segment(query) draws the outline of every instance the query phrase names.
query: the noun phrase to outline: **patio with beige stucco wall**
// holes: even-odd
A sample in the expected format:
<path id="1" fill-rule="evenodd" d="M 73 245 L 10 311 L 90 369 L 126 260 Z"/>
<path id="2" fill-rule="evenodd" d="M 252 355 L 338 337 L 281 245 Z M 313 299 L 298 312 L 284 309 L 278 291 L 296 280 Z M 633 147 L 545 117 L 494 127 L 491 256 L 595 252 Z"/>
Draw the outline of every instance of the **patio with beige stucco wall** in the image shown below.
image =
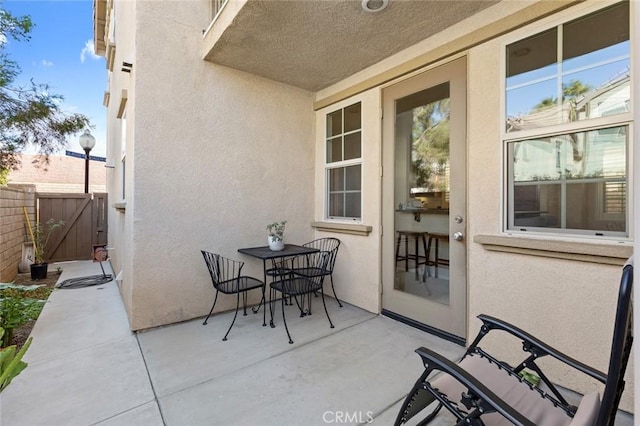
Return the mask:
<path id="1" fill-rule="evenodd" d="M 337 328 L 330 329 L 323 315 L 301 318 L 291 312 L 289 325 L 296 338 L 296 343 L 290 346 L 280 322 L 275 329 L 262 326 L 262 316 L 250 314 L 239 318 L 227 342 L 221 341 L 233 312 L 215 315 L 205 327 L 199 319 L 136 333 L 131 333 L 117 283 L 111 282 L 100 286 L 54 291 L 32 333 L 34 341 L 26 356 L 29 366 L 2 395 L 0 402 L 0 424 L 12 425 L 248 425 L 392 424 L 403 399 L 422 369 L 421 359 L 412 351 L 424 345 L 451 359 L 460 358 L 464 348 L 385 317 L 348 305 L 341 309 L 331 300 L 327 307 Z M 87 261 L 65 263 L 61 280 L 100 273 L 98 264 Z M 615 425 L 633 425 L 633 416 L 620 412 Z M 435 425 L 451 424 L 452 418 L 443 417 Z"/>

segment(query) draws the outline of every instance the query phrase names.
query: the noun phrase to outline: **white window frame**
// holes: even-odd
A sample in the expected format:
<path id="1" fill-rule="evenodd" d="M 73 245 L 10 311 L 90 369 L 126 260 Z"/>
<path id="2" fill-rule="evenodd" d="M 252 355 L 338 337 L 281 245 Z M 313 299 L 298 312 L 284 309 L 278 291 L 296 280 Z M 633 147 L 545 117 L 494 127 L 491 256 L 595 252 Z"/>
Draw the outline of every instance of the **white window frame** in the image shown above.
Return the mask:
<path id="1" fill-rule="evenodd" d="M 328 221 L 355 223 L 362 223 L 363 219 L 363 193 L 364 177 L 363 154 L 363 139 L 364 135 L 363 130 L 363 104 L 362 100 L 353 100 L 330 109 L 323 113 L 324 126 L 323 141 L 324 189 L 324 218 Z M 330 179 L 329 174 L 330 170 L 335 169 L 343 168 L 360 165 L 360 213 L 359 217 L 354 217 L 330 216 Z M 360 157 L 358 158 L 333 162 L 327 162 L 327 144 L 329 139 L 327 132 L 326 120 L 328 116 L 339 110 L 342 112 L 342 131 L 339 135 L 343 138 L 342 149 L 342 158 L 344 158 L 344 137 L 356 133 L 360 132 Z M 360 102 L 360 128 L 344 133 L 344 110 Z M 341 192 L 345 193 L 349 192 L 345 189 Z M 338 137 L 338 135 L 333 135 L 332 138 Z"/>
<path id="2" fill-rule="evenodd" d="M 586 237 L 600 239 L 610 239 L 630 241 L 634 233 L 634 209 L 633 164 L 634 160 L 633 139 L 634 130 L 633 113 L 636 103 L 633 97 L 635 82 L 631 79 L 631 96 L 628 112 L 614 115 L 557 124 L 538 128 L 507 132 L 505 124 L 507 116 L 506 107 L 506 95 L 507 65 L 506 52 L 509 45 L 601 10 L 622 2 L 604 4 L 600 3 L 589 3 L 576 6 L 509 34 L 501 44 L 500 67 L 500 109 L 499 122 L 503 156 L 502 175 L 501 181 L 503 186 L 501 203 L 502 217 L 502 232 L 510 234 L 559 236 L 566 237 Z M 513 178 L 508 149 L 510 143 L 549 136 L 594 130 L 616 126 L 628 126 L 626 153 L 627 168 L 626 183 L 627 198 L 626 203 L 626 232 L 614 232 L 596 233 L 590 230 L 526 227 L 515 227 L 513 223 L 514 219 L 510 204 L 513 199 Z M 635 48 L 633 35 L 634 29 L 630 21 L 630 49 L 631 59 L 629 64 L 632 68 L 629 75 L 633 76 L 633 53 Z M 629 4 L 631 22 L 636 5 L 631 0 Z M 562 45 L 561 32 L 559 31 L 558 45 Z M 562 50 L 560 47 L 557 54 L 561 61 Z"/>
<path id="3" fill-rule="evenodd" d="M 120 137 L 121 159 L 121 200 L 124 201 L 126 200 L 126 157 L 127 135 L 127 111 L 125 110 L 122 115 L 121 120 L 121 133 Z"/>

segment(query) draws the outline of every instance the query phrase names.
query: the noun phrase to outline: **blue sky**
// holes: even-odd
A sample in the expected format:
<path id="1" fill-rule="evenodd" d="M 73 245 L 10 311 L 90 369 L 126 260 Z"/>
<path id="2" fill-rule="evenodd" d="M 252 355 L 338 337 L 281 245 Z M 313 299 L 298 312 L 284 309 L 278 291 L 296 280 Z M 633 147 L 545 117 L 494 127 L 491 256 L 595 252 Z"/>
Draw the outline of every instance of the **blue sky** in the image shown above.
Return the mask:
<path id="1" fill-rule="evenodd" d="M 7 54 L 20 65 L 21 72 L 16 81 L 17 84 L 28 84 L 31 78 L 37 83 L 50 84 L 51 92 L 64 97 L 62 109 L 67 112 L 84 114 L 88 117 L 94 127 L 90 132 L 96 137 L 96 145 L 90 154 L 98 156 L 106 156 L 106 110 L 102 104 L 103 96 L 106 86 L 106 71 L 104 58 L 95 56 L 93 52 L 92 0 L 52 1 L 14 0 L 0 0 L 3 7 L 15 16 L 29 15 L 34 23 L 30 41 L 26 42 L 9 41 L 5 47 Z M 67 149 L 73 151 L 83 153 L 76 136 L 69 139 Z"/>

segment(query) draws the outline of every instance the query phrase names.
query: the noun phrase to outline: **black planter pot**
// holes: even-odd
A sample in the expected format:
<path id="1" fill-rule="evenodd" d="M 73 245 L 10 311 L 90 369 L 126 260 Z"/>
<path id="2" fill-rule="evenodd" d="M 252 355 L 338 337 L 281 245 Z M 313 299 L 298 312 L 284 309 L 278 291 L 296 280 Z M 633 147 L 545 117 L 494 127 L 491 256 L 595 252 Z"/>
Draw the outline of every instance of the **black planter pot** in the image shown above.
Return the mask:
<path id="1" fill-rule="evenodd" d="M 47 263 L 44 263 L 40 264 L 32 264 L 30 265 L 31 271 L 31 279 L 33 280 L 44 279 L 47 277 L 48 265 Z"/>

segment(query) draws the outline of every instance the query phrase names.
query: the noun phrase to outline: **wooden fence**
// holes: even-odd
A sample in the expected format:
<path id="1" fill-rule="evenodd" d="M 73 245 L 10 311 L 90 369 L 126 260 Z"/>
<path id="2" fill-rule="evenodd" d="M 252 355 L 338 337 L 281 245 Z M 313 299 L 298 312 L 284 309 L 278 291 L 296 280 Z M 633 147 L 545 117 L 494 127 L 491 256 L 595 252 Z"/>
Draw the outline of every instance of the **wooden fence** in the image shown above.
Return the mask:
<path id="1" fill-rule="evenodd" d="M 76 260 L 87 260 L 92 259 L 93 245 L 107 244 L 107 203 L 108 199 L 106 193 L 81 194 L 72 194 L 62 193 L 58 194 L 44 193 L 36 193 L 38 221 L 43 225 L 51 218 L 57 221 L 65 221 L 64 227 L 52 234 L 45 256 L 48 262 Z"/>

